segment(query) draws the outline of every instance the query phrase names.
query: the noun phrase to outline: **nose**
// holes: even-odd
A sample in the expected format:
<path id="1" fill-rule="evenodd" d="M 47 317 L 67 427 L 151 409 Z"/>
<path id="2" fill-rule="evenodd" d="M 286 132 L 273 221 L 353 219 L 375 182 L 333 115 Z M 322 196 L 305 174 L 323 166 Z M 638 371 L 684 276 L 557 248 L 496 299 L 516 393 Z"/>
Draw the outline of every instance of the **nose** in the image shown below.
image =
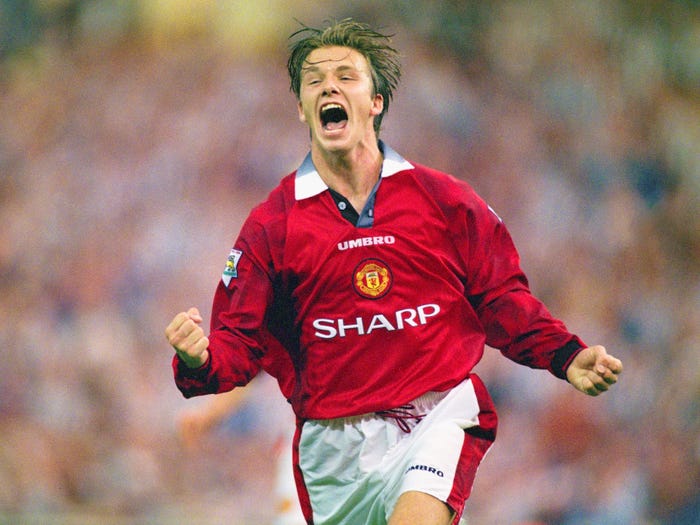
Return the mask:
<path id="1" fill-rule="evenodd" d="M 326 96 L 333 94 L 337 94 L 339 92 L 335 83 L 334 79 L 330 78 L 325 80 L 323 85 L 322 88 L 322 94 Z"/>

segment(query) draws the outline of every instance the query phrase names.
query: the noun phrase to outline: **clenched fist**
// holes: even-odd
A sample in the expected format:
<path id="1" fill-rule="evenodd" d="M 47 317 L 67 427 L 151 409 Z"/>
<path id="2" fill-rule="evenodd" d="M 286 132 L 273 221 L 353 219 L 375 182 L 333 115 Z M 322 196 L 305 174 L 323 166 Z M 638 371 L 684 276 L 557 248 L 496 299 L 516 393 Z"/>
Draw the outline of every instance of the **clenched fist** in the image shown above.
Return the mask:
<path id="1" fill-rule="evenodd" d="M 203 320 L 197 308 L 192 307 L 186 312 L 178 313 L 166 328 L 165 335 L 168 341 L 184 364 L 190 368 L 197 368 L 203 365 L 207 360 L 209 355 L 208 350 L 209 341 L 200 325 Z"/>
<path id="2" fill-rule="evenodd" d="M 607 353 L 605 347 L 597 345 L 586 348 L 577 354 L 567 371 L 567 379 L 577 390 L 592 396 L 596 396 L 608 390 L 617 380 L 622 371 L 622 364 L 620 360 Z"/>

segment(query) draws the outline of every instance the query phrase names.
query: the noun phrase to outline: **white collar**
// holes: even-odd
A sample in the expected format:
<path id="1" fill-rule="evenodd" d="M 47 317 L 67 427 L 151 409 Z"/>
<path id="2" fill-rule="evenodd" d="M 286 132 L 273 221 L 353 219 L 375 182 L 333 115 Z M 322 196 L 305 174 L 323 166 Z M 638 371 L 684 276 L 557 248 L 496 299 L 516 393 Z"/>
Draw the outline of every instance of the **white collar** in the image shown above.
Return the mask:
<path id="1" fill-rule="evenodd" d="M 311 153 L 309 152 L 301 165 L 296 172 L 295 181 L 295 196 L 296 200 L 302 200 L 320 194 L 328 188 L 317 171 L 311 158 Z M 415 167 L 390 147 L 379 140 L 379 147 L 383 151 L 384 157 L 381 173 L 382 178 L 388 177 L 402 171 L 415 168 Z"/>

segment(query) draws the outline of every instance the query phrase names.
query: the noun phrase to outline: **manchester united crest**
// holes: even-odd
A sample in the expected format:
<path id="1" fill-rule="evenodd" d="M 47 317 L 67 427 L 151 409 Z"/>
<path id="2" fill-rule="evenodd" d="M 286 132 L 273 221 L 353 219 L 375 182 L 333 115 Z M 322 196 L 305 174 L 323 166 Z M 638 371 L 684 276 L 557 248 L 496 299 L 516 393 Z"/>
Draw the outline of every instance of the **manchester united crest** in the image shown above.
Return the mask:
<path id="1" fill-rule="evenodd" d="M 356 268 L 353 273 L 353 283 L 356 291 L 364 297 L 371 299 L 377 299 L 385 295 L 391 287 L 392 281 L 392 275 L 387 265 L 383 262 L 377 259 L 364 259 Z"/>

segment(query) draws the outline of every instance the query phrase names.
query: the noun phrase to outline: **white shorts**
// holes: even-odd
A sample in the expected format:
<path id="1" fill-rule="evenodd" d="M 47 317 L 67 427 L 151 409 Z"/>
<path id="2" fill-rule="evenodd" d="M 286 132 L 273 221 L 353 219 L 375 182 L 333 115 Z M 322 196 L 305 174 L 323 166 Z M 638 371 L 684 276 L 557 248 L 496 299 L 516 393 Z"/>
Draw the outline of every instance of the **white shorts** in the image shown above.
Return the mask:
<path id="1" fill-rule="evenodd" d="M 297 434 L 298 481 L 303 481 L 300 491 L 300 497 L 308 522 L 316 524 L 380 525 L 386 523 L 400 495 L 408 491 L 417 491 L 429 494 L 448 504 L 455 513 L 454 523 L 458 523 L 480 462 L 495 438 L 496 418 L 492 403 L 480 379 L 473 375 L 450 391 L 441 393 L 429 392 L 398 410 L 330 420 L 306 420 Z"/>

